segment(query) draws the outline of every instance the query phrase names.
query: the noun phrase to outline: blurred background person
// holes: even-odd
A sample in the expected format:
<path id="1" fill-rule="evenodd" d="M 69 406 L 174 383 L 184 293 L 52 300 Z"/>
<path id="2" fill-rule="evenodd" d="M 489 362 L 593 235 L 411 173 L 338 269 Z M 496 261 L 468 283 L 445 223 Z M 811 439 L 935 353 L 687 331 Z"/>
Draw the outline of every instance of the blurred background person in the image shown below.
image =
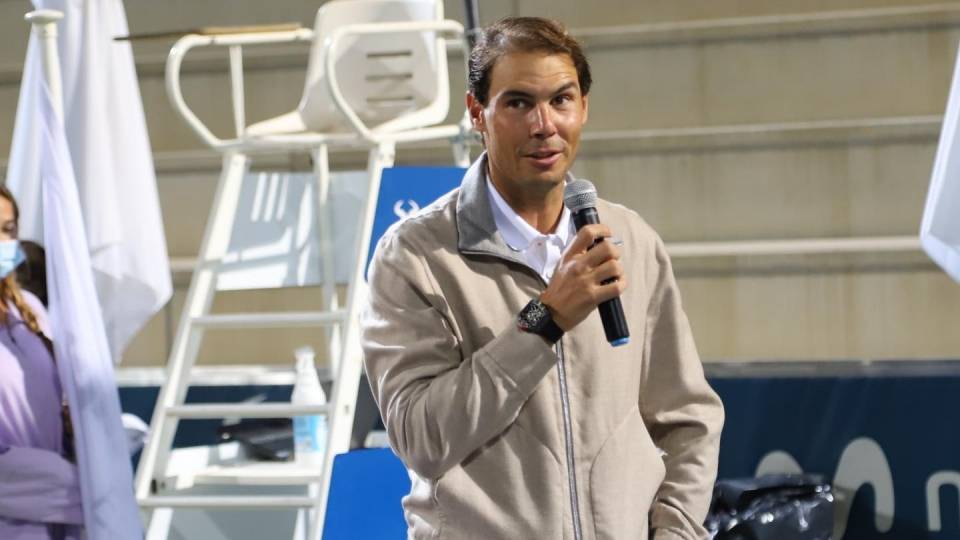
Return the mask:
<path id="1" fill-rule="evenodd" d="M 28 291 L 37 297 L 46 309 L 48 305 L 46 278 L 45 249 L 39 244 L 28 240 L 18 240 L 25 257 L 24 262 L 15 269 L 16 279 L 22 290 Z"/>

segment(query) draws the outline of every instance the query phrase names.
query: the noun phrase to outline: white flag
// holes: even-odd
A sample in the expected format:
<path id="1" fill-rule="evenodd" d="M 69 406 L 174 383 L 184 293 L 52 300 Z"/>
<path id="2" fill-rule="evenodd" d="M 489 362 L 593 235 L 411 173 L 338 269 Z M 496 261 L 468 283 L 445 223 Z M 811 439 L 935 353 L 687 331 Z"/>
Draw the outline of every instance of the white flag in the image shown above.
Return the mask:
<path id="1" fill-rule="evenodd" d="M 41 46 L 35 35 L 31 32 L 22 76 L 14 129 L 5 184 L 12 193 L 17 201 L 20 211 L 18 232 L 21 239 L 31 240 L 42 244 L 43 240 L 41 187 L 40 176 L 40 135 L 42 124 L 40 116 L 43 68 Z"/>
<path id="2" fill-rule="evenodd" d="M 91 540 L 138 540 L 144 537 L 133 490 L 132 469 L 121 419 L 121 411 L 111 358 L 100 314 L 74 176 L 62 124 L 56 114 L 46 85 L 41 82 L 39 115 L 35 119 L 41 122 L 38 146 L 41 159 L 42 203 L 46 252 L 50 323 L 60 379 L 70 407 L 73 424 L 85 530 Z"/>
<path id="3" fill-rule="evenodd" d="M 58 37 L 64 101 L 64 123 L 75 174 L 97 292 L 113 359 L 119 363 L 122 351 L 139 330 L 170 298 L 172 286 L 152 158 L 130 44 L 112 39 L 129 33 L 121 0 L 34 0 L 35 7 L 64 11 Z M 28 50 L 7 183 L 17 198 L 25 218 L 21 225 L 21 238 L 42 241 L 39 194 L 32 164 L 20 162 L 36 158 L 29 148 L 31 122 L 22 119 L 35 109 L 36 93 L 25 84 L 27 71 L 41 71 L 41 54 L 36 46 Z"/>

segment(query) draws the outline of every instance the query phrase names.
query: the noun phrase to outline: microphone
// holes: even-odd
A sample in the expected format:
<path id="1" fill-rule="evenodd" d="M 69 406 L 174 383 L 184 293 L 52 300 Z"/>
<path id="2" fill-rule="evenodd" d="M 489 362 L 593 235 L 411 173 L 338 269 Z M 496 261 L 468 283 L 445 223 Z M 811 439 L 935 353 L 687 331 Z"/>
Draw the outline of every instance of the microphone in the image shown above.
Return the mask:
<path id="1" fill-rule="evenodd" d="M 579 179 L 566 184 L 564 191 L 564 203 L 571 212 L 575 226 L 578 231 L 585 225 L 600 223 L 599 217 L 596 207 L 597 195 L 596 188 L 589 180 Z M 598 307 L 607 340 L 613 346 L 620 346 L 629 342 L 629 332 L 620 298 L 616 297 L 601 303 Z M 596 240 L 593 245 L 602 242 L 602 238 Z M 601 283 L 606 284 L 615 280 L 611 279 Z"/>

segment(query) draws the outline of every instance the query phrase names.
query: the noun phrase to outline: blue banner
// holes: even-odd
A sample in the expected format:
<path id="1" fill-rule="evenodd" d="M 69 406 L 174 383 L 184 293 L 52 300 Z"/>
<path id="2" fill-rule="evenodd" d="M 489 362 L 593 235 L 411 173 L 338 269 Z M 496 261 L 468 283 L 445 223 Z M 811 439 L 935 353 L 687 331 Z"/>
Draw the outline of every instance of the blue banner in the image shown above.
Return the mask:
<path id="1" fill-rule="evenodd" d="M 894 539 L 960 539 L 960 431 L 955 420 L 960 407 L 960 375 L 920 377 L 903 376 L 746 378 L 711 378 L 711 382 L 725 403 L 727 418 L 722 437 L 719 476 L 723 478 L 753 476 L 759 470 L 799 470 L 821 474 L 834 485 L 836 496 L 835 540 Z"/>
<path id="2" fill-rule="evenodd" d="M 711 377 L 710 381 L 725 403 L 727 418 L 721 442 L 719 478 L 753 477 L 759 469 L 770 471 L 799 471 L 821 474 L 836 488 L 836 540 L 943 540 L 960 538 L 960 432 L 956 428 L 956 411 L 960 411 L 960 375 L 931 376 L 793 377 Z M 190 388 L 187 402 L 240 401 L 254 397 L 272 402 L 289 401 L 290 386 L 199 386 Z M 217 420 L 182 421 L 174 446 L 217 444 Z M 123 409 L 149 420 L 158 388 L 120 388 Z"/>

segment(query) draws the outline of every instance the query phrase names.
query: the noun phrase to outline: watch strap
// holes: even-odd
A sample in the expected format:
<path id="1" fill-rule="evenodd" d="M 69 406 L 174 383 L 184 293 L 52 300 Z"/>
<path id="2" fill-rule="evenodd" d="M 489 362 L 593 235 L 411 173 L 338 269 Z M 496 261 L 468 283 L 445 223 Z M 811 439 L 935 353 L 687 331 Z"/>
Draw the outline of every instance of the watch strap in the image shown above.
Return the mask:
<path id="1" fill-rule="evenodd" d="M 523 309 L 518 316 L 518 327 L 523 331 L 537 334 L 545 338 L 551 343 L 555 343 L 560 340 L 564 333 L 563 329 L 559 327 L 553 319 L 548 308 L 537 297 L 528 303 Z"/>

